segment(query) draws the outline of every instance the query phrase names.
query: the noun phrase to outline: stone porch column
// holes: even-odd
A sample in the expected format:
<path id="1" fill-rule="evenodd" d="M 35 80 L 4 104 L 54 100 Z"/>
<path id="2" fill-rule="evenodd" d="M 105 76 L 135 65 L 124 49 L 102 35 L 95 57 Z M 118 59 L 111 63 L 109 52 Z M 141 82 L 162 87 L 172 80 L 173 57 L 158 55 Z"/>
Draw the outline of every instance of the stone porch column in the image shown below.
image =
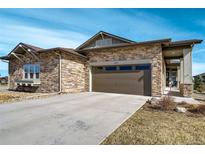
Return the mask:
<path id="1" fill-rule="evenodd" d="M 187 49 L 183 49 L 183 60 L 182 58 L 180 63 L 181 75 L 180 88 L 180 92 L 183 96 L 190 97 L 192 94 L 193 88 L 192 83 L 193 85 L 192 80 L 192 52 L 191 48 Z"/>

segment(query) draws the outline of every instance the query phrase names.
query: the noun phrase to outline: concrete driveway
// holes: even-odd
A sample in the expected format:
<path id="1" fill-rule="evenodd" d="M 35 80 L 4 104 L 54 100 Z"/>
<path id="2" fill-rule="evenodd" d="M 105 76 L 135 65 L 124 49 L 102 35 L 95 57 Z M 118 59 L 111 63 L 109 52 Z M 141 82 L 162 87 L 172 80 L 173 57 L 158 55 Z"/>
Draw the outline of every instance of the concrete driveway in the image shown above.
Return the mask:
<path id="1" fill-rule="evenodd" d="M 140 96 L 118 94 L 98 93 L 88 93 L 69 94 L 34 100 L 21 101 L 17 103 L 1 104 L 0 107 L 0 144 L 98 144 L 115 129 L 120 126 L 122 122 L 123 122 L 144 104 L 148 97 Z"/>

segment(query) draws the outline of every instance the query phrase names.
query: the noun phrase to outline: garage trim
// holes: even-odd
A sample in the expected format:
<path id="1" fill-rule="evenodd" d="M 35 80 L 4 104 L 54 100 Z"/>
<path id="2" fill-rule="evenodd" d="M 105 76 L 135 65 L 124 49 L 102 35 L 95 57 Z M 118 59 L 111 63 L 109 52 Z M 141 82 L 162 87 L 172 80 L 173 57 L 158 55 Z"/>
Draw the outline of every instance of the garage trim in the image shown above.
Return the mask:
<path id="1" fill-rule="evenodd" d="M 114 65 L 133 65 L 137 64 L 135 65 L 140 64 L 151 64 L 152 62 L 152 60 L 150 59 L 140 59 L 136 60 L 132 60 L 120 61 L 113 61 L 99 62 L 90 62 L 89 65 L 92 66 L 99 66 Z"/>

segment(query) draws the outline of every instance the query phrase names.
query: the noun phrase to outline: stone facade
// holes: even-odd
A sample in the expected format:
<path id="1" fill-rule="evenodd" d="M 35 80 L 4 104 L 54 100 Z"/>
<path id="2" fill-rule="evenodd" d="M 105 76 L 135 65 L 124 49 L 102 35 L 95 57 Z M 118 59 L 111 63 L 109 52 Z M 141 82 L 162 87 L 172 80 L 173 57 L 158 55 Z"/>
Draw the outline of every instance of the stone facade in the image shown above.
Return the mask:
<path id="1" fill-rule="evenodd" d="M 26 53 L 24 55 L 22 58 L 23 62 L 14 57 L 9 61 L 9 88 L 15 90 L 25 91 L 34 92 L 55 92 L 59 91 L 59 76 L 58 78 L 59 72 L 59 59 L 57 55 L 53 52 L 48 53 L 47 51 L 47 53 L 43 53 L 38 56 L 39 58 L 39 60 L 37 60 L 32 56 Z M 22 80 L 23 78 L 23 66 L 26 64 L 40 64 L 40 78 L 41 84 L 37 86 L 32 87 L 30 86 L 16 86 L 15 83 L 16 80 Z"/>
<path id="2" fill-rule="evenodd" d="M 70 92 L 68 93 L 81 92 L 88 91 L 87 86 L 88 88 L 88 84 L 87 77 L 86 79 L 88 69 L 87 68 L 87 64 L 86 66 L 87 60 L 84 58 L 78 57 L 78 56 L 63 52 L 61 52 L 62 58 L 62 62 L 61 66 L 62 70 L 61 72 L 62 84 L 61 83 L 62 88 L 62 92 Z"/>
<path id="3" fill-rule="evenodd" d="M 152 61 L 151 66 L 151 78 L 152 82 L 151 86 L 152 96 L 158 96 L 162 95 L 165 85 L 165 72 L 164 63 L 161 44 L 156 43 L 154 44 L 147 44 L 131 46 L 120 47 L 110 48 L 94 49 L 89 51 L 85 53 L 86 58 L 64 51 L 57 50 L 53 51 L 45 52 L 38 55 L 39 60 L 33 59 L 35 58 L 27 54 L 24 54 L 23 63 L 14 57 L 10 59 L 9 68 L 9 72 L 10 76 L 9 83 L 10 89 L 14 89 L 27 91 L 38 92 L 71 92 L 69 93 L 89 91 L 89 63 L 96 62 L 104 62 L 134 60 L 150 59 Z M 23 80 L 23 64 L 40 64 L 40 78 L 41 84 L 33 87 L 29 86 L 15 86 L 15 80 Z M 184 94 L 188 95 L 189 88 L 188 87 L 184 89 Z M 61 56 L 61 62 L 60 58 L 59 53 Z M 60 71 L 60 65 L 61 67 L 61 74 Z"/>
<path id="4" fill-rule="evenodd" d="M 25 53 L 23 58 L 21 59 L 25 62 L 22 62 L 14 57 L 10 60 L 9 65 L 9 88 L 14 90 L 34 92 L 43 92 L 47 93 L 52 92 L 79 92 L 88 91 L 88 70 L 86 62 L 86 58 L 82 58 L 78 56 L 68 53 L 69 52 L 58 51 L 52 52 L 54 51 L 50 51 L 48 52 L 42 53 L 38 55 L 39 59 L 40 60 L 36 60 L 33 56 Z M 15 81 L 18 80 L 22 80 L 23 78 L 23 66 L 26 64 L 40 64 L 40 85 L 32 86 L 19 86 L 15 85 Z M 61 54 L 61 76 L 60 73 L 60 58 L 59 54 Z M 60 84 L 60 76 L 61 78 L 61 87 Z"/>
<path id="5" fill-rule="evenodd" d="M 180 92 L 182 96 L 187 97 L 191 97 L 193 90 L 193 85 L 191 84 L 180 84 Z"/>
<path id="6" fill-rule="evenodd" d="M 155 96 L 159 96 L 162 94 L 163 90 L 163 78 L 162 74 L 163 64 L 162 65 L 163 60 L 162 53 L 162 49 L 161 44 L 157 44 L 142 45 L 113 48 L 96 49 L 88 52 L 87 55 L 89 59 L 89 62 L 102 62 L 115 61 L 134 60 L 147 59 L 151 59 L 152 61 L 151 67 L 152 71 L 152 86 L 152 95 Z"/>
<path id="7" fill-rule="evenodd" d="M 43 92 L 47 93 L 52 92 L 77 92 L 88 91 L 88 73 L 87 62 L 86 58 L 82 58 L 78 56 L 71 54 L 67 52 L 59 51 L 50 51 L 48 52 L 42 53 L 38 55 L 39 59 L 40 60 L 37 60 L 32 56 L 26 53 L 24 55 L 21 59 L 24 61 L 22 62 L 18 59 L 14 57 L 10 59 L 9 66 L 9 88 L 15 90 L 21 91 L 38 92 Z M 26 64 L 39 64 L 40 66 L 40 80 L 41 84 L 40 85 L 32 86 L 19 86 L 15 85 L 15 81 L 18 80 L 22 80 L 23 78 L 23 66 Z M 60 73 L 60 58 L 59 54 L 61 54 L 61 76 Z M 61 79 L 61 86 L 60 83 L 60 77 Z"/>

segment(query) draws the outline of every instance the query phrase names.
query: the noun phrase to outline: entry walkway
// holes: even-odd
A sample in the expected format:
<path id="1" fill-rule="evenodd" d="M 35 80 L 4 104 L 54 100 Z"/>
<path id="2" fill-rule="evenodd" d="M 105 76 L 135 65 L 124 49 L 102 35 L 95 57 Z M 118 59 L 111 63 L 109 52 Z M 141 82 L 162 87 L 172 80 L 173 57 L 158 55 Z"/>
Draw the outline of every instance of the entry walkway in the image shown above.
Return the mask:
<path id="1" fill-rule="evenodd" d="M 172 87 L 170 92 L 170 88 L 168 87 L 166 87 L 164 91 L 164 95 L 168 95 L 168 94 L 174 98 L 176 102 L 178 102 L 179 103 L 183 101 L 191 104 L 199 104 L 200 102 L 191 97 L 183 97 L 180 93 L 180 92 L 176 87 Z"/>

